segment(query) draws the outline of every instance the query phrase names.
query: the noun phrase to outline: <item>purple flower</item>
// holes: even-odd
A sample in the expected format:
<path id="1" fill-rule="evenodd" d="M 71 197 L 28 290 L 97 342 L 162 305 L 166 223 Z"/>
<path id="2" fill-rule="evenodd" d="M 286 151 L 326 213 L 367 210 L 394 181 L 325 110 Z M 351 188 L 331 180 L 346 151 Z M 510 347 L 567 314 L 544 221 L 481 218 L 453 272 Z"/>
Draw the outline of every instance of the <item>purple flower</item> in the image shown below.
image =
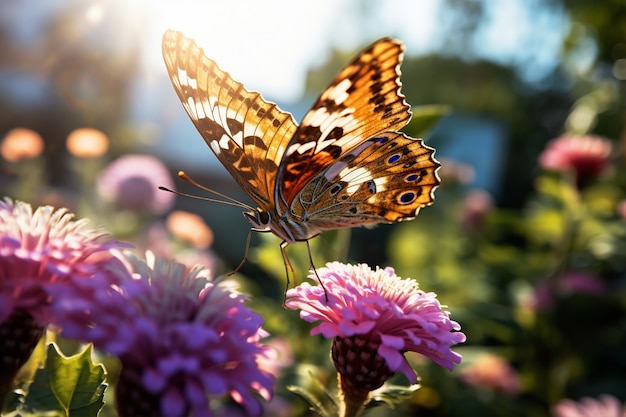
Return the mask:
<path id="1" fill-rule="evenodd" d="M 571 172 L 576 175 L 576 178 L 579 185 L 585 183 L 601 174 L 608 167 L 611 150 L 611 142 L 603 138 L 591 135 L 583 136 L 573 136 L 565 135 L 551 141 L 539 157 L 539 162 L 542 167 L 546 169 L 565 172 Z"/>
<path id="2" fill-rule="evenodd" d="M 117 207 L 128 210 L 158 214 L 165 213 L 173 206 L 175 195 L 158 189 L 157 187 L 162 186 L 173 189 L 174 185 L 172 178 L 164 164 L 157 159 L 147 155 L 127 155 L 117 159 L 108 165 L 99 176 L 97 186 L 99 193 L 106 199 L 113 202 Z"/>
<path id="3" fill-rule="evenodd" d="M 39 207 L 34 212 L 29 204 L 7 200 L 0 201 L 0 324 L 16 310 L 26 311 L 31 315 L 43 326 L 49 324 L 53 318 L 50 313 L 49 298 L 46 288 L 53 286 L 62 287 L 70 281 L 90 278 L 110 263 L 119 264 L 119 260 L 113 255 L 112 250 L 129 246 L 108 238 L 107 233 L 102 230 L 88 228 L 86 219 L 74 221 L 74 216 L 65 209 L 56 210 L 49 206 Z"/>
<path id="4" fill-rule="evenodd" d="M 361 397 L 368 392 L 379 387 L 396 372 L 402 372 L 412 384 L 417 382 L 416 374 L 404 356 L 405 352 L 418 352 L 450 370 L 461 361 L 461 355 L 451 351 L 451 346 L 465 341 L 465 335 L 461 333 L 459 324 L 449 319 L 447 312 L 443 311 L 434 293 L 426 293 L 420 290 L 415 280 L 398 278 L 391 267 L 373 270 L 367 264 L 353 265 L 334 262 L 316 271 L 327 290 L 328 302 L 324 288 L 306 283 L 287 291 L 285 307 L 301 310 L 300 317 L 307 322 L 321 322 L 310 331 L 312 335 L 320 334 L 327 338 L 333 338 L 332 357 L 341 379 L 342 390 L 345 396 Z M 315 274 L 311 273 L 310 278 L 315 279 Z"/>
<path id="5" fill-rule="evenodd" d="M 117 270 L 118 281 L 112 283 L 101 280 L 101 287 L 74 288 L 73 302 L 57 306 L 64 335 L 93 343 L 102 350 L 119 356 L 123 367 L 116 388 L 116 405 L 120 416 L 149 415 L 177 416 L 194 415 L 211 415 L 209 398 L 228 396 L 244 407 L 249 414 L 258 415 L 263 410 L 257 395 L 269 400 L 272 392 L 273 376 L 259 368 L 259 360 L 267 354 L 268 348 L 258 343 L 267 333 L 261 328 L 262 318 L 243 305 L 244 298 L 223 285 L 212 282 L 206 269 L 197 265 L 187 273 L 185 265 L 165 261 L 149 256 L 147 262 L 129 256 L 128 270 Z"/>
<path id="6" fill-rule="evenodd" d="M 554 417 L 626 417 L 626 406 L 622 405 L 618 399 L 610 395 L 601 395 L 599 399 L 584 397 L 577 402 L 569 399 L 561 400 L 555 407 L 553 411 Z"/>
<path id="7" fill-rule="evenodd" d="M 101 271 L 113 265 L 121 265 L 112 250 L 126 246 L 116 241 L 108 239 L 105 231 L 86 228 L 87 220 L 73 221 L 74 216 L 65 209 L 56 210 L 50 206 L 40 207 L 33 211 L 30 205 L 22 202 L 14 202 L 8 198 L 0 202 L 0 332 L 2 339 L 0 346 L 0 403 L 5 389 L 10 388 L 17 371 L 28 359 L 47 325 L 56 321 L 50 304 L 61 300 L 52 298 L 48 290 L 54 288 L 58 297 L 65 297 L 64 289 L 73 282 L 89 285 L 90 280 Z"/>

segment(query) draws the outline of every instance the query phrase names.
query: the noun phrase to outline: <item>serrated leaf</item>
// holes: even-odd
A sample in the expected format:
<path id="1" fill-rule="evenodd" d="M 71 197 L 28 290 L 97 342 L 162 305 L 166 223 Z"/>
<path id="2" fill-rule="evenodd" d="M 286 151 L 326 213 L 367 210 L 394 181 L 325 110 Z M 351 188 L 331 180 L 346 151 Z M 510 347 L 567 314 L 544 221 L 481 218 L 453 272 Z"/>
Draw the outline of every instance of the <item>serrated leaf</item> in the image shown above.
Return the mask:
<path id="1" fill-rule="evenodd" d="M 104 404 L 103 397 L 107 384 L 104 383 L 105 375 L 104 366 L 91 362 L 91 345 L 87 346 L 81 353 L 70 357 L 63 356 L 58 350 L 56 344 L 52 343 L 48 345 L 45 367 L 37 372 L 34 380 L 29 389 L 25 404 L 26 408 L 38 412 L 56 412 L 60 415 L 70 417 L 95 417 Z"/>
<path id="2" fill-rule="evenodd" d="M 427 136 L 441 118 L 452 113 L 452 107 L 444 105 L 424 105 L 411 108 L 412 116 L 411 120 L 405 129 L 408 132 L 413 136 L 418 137 L 423 137 Z"/>
<path id="3" fill-rule="evenodd" d="M 304 401 L 308 403 L 311 410 L 323 417 L 338 417 L 339 415 L 338 406 L 335 399 L 332 394 L 330 394 L 323 384 L 310 372 L 308 372 L 311 379 L 311 383 L 307 388 L 293 385 L 286 386 L 286 389 L 295 394 L 301 397 Z"/>
<path id="4" fill-rule="evenodd" d="M 385 384 L 380 388 L 371 392 L 370 397 L 365 406 L 365 410 L 371 409 L 381 405 L 381 403 L 392 409 L 398 404 L 409 398 L 421 387 L 418 383 L 407 387 L 398 385 Z"/>

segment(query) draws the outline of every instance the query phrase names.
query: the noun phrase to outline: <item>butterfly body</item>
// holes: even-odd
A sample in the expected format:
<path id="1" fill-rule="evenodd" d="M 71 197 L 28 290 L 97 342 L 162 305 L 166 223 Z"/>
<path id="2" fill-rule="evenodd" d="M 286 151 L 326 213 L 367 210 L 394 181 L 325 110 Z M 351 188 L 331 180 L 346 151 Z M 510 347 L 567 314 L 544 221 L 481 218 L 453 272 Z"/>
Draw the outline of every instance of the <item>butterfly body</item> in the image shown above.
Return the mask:
<path id="1" fill-rule="evenodd" d="M 282 239 L 284 244 L 305 241 L 327 230 L 396 222 L 415 218 L 420 208 L 432 204 L 434 190 L 440 183 L 436 172 L 440 165 L 434 158 L 434 149 L 398 131 L 410 121 L 409 107 L 400 92 L 399 69 L 403 48 L 401 42 L 386 38 L 374 43 L 345 68 L 321 95 L 298 126 L 290 114 L 282 111 L 275 104 L 265 101 L 258 93 L 249 91 L 223 71 L 190 39 L 170 29 L 163 37 L 163 55 L 171 81 L 186 111 L 209 147 L 235 180 L 257 205 L 257 209 L 243 213 L 257 231 L 269 231 Z"/>

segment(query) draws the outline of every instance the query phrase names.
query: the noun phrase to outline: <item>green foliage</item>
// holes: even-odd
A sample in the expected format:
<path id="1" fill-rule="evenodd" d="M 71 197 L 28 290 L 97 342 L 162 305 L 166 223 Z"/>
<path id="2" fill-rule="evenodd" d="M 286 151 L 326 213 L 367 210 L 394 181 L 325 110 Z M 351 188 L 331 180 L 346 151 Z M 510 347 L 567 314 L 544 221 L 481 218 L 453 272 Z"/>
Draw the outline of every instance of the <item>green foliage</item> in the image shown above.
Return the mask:
<path id="1" fill-rule="evenodd" d="M 93 363 L 91 359 L 92 348 L 89 344 L 82 352 L 70 357 L 63 356 L 58 350 L 56 344 L 52 343 L 48 345 L 45 367 L 38 370 L 33 381 L 29 386 L 27 395 L 23 399 L 23 403 L 20 408 L 19 413 L 24 416 L 35 415 L 44 415 L 74 417 L 89 417 L 96 416 L 104 404 L 103 399 L 105 390 L 107 386 L 105 382 L 105 370 L 102 365 Z"/>
<path id="2" fill-rule="evenodd" d="M 339 417 L 339 405 L 334 394 L 330 393 L 326 385 L 312 374 L 310 371 L 306 374 L 309 377 L 308 384 L 301 380 L 301 385 L 291 385 L 287 386 L 287 389 L 301 398 L 309 405 L 309 409 L 322 417 Z"/>
<path id="3" fill-rule="evenodd" d="M 452 113 L 452 107 L 443 105 L 424 105 L 411 108 L 412 113 L 412 117 L 405 129 L 417 138 L 427 137 L 442 117 L 444 117 Z"/>
<path id="4" fill-rule="evenodd" d="M 369 410 L 376 407 L 383 405 L 391 409 L 394 409 L 396 405 L 405 401 L 413 395 L 420 387 L 419 383 L 409 386 L 404 386 L 389 384 L 385 384 L 377 390 L 371 392 L 370 397 L 365 406 L 365 410 Z"/>

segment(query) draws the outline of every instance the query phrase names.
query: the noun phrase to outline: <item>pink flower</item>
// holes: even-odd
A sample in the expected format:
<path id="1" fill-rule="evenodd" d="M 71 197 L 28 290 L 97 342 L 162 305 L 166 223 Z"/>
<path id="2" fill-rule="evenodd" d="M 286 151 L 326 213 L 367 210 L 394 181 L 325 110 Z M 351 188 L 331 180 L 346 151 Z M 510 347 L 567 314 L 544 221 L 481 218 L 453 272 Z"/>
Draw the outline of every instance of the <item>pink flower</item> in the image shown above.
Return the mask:
<path id="1" fill-rule="evenodd" d="M 578 402 L 568 399 L 560 401 L 555 407 L 553 411 L 554 417 L 626 417 L 626 406 L 622 405 L 618 399 L 610 395 L 601 395 L 599 399 L 595 399 L 587 397 L 582 398 Z"/>
<path id="2" fill-rule="evenodd" d="M 100 287 L 74 287 L 73 302 L 56 305 L 65 336 L 91 342 L 102 350 L 119 356 L 123 367 L 116 388 L 116 405 L 120 416 L 149 415 L 177 416 L 194 415 L 211 415 L 209 399 L 227 396 L 244 407 L 248 414 L 257 415 L 261 413 L 262 407 L 257 395 L 269 400 L 272 392 L 273 376 L 259 368 L 259 362 L 267 353 L 268 348 L 258 343 L 266 334 L 262 327 L 262 318 L 243 305 L 244 298 L 225 286 L 211 281 L 208 270 L 197 265 L 188 272 L 184 265 L 165 261 L 149 256 L 147 262 L 129 256 L 128 270 L 116 270 L 117 282 L 100 281 Z"/>
<path id="3" fill-rule="evenodd" d="M 532 308 L 549 309 L 553 307 L 557 298 L 568 296 L 572 294 L 578 294 L 601 295 L 607 292 L 607 286 L 601 279 L 588 273 L 572 271 L 558 277 L 556 283 L 551 285 L 547 282 L 541 282 L 536 286 Z"/>
<path id="4" fill-rule="evenodd" d="M 508 395 L 515 395 L 519 393 L 520 389 L 520 385 L 519 376 L 515 369 L 506 361 L 498 356 L 489 355 L 485 355 L 478 358 L 464 369 L 461 374 L 461 379 L 466 383 L 475 386 L 480 386 L 489 388 L 497 392 L 501 392 Z"/>
<path id="5" fill-rule="evenodd" d="M 323 287 L 304 283 L 286 293 L 286 307 L 301 310 L 300 317 L 307 322 L 321 322 L 310 331 L 312 335 L 320 334 L 327 338 L 333 338 L 332 357 L 340 377 L 344 396 L 352 395 L 347 391 L 354 391 L 356 397 L 381 386 L 394 372 L 402 372 L 412 384 L 417 382 L 416 374 L 404 356 L 404 352 L 418 352 L 450 370 L 461 361 L 461 355 L 451 351 L 451 346 L 465 341 L 465 335 L 461 333 L 459 324 L 449 319 L 449 314 L 443 311 L 434 293 L 426 293 L 420 290 L 415 280 L 398 278 L 391 267 L 373 270 L 365 264 L 353 265 L 334 262 L 316 271 L 328 292 L 328 303 Z M 310 278 L 315 279 L 315 274 L 311 273 Z"/>
<path id="6" fill-rule="evenodd" d="M 30 205 L 22 202 L 14 202 L 8 198 L 0 202 L 0 332 L 2 339 L 0 346 L 0 399 L 12 386 L 14 377 L 19 369 L 28 359 L 47 325 L 56 321 L 50 304 L 61 299 L 52 299 L 48 289 L 55 288 L 59 297 L 65 297 L 65 290 L 72 281 L 87 283 L 101 271 L 115 264 L 122 265 L 112 252 L 115 248 L 125 247 L 121 243 L 108 239 L 105 231 L 88 229 L 85 220 L 73 221 L 74 216 L 65 209 L 56 210 L 50 206 L 40 207 L 33 211 Z"/>
<path id="7" fill-rule="evenodd" d="M 480 229 L 486 216 L 493 210 L 494 205 L 494 201 L 491 195 L 486 191 L 479 189 L 475 189 L 468 193 L 461 207 L 461 227 L 467 231 L 476 231 Z"/>
<path id="8" fill-rule="evenodd" d="M 539 163 L 543 168 L 556 171 L 571 172 L 576 175 L 576 178 L 579 185 L 584 183 L 598 176 L 607 168 L 612 147 L 610 142 L 603 138 L 591 135 L 583 136 L 573 136 L 565 135 L 551 141 L 539 157 Z"/>
<path id="9" fill-rule="evenodd" d="M 119 208 L 136 211 L 143 211 L 155 214 L 162 214 L 169 210 L 173 205 L 175 198 L 174 194 L 159 190 L 158 186 L 164 186 L 173 190 L 174 186 L 172 178 L 164 164 L 157 159 L 147 155 L 127 155 L 117 159 L 108 165 L 99 176 L 97 186 L 99 193 L 106 199 L 113 202 Z"/>
<path id="10" fill-rule="evenodd" d="M 44 327 L 52 321 L 49 295 L 45 289 L 51 286 L 63 287 L 71 280 L 81 280 L 89 278 L 111 264 L 121 264 L 110 251 L 129 246 L 108 238 L 107 233 L 102 230 L 88 228 L 86 219 L 75 221 L 73 214 L 68 213 L 67 209 L 55 209 L 49 206 L 39 207 L 34 212 L 29 204 L 7 200 L 0 201 L 0 324 L 16 310 L 26 311 L 31 315 Z"/>

